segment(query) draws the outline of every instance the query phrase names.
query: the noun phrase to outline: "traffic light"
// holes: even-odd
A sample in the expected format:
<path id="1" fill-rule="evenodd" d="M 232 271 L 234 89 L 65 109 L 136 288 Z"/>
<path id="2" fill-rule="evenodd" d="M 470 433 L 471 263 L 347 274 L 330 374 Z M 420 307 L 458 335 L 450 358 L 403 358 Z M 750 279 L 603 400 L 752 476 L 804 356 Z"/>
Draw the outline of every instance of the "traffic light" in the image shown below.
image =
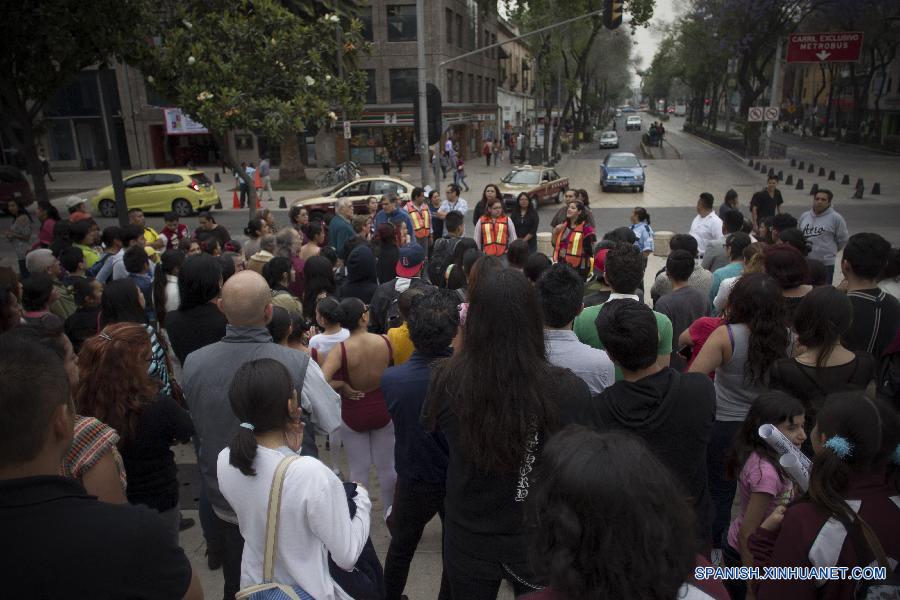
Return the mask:
<path id="1" fill-rule="evenodd" d="M 442 101 L 439 89 L 431 83 L 426 83 L 426 90 L 427 114 L 426 116 L 428 127 L 428 145 L 433 145 L 439 141 L 442 130 Z M 417 139 L 419 132 L 419 107 L 418 96 L 413 104 L 414 108 L 414 112 L 415 134 Z"/>
<path id="2" fill-rule="evenodd" d="M 623 18 L 623 8 L 624 0 L 605 0 L 604 7 L 603 21 L 606 28 L 611 30 L 615 29 L 621 25 Z"/>

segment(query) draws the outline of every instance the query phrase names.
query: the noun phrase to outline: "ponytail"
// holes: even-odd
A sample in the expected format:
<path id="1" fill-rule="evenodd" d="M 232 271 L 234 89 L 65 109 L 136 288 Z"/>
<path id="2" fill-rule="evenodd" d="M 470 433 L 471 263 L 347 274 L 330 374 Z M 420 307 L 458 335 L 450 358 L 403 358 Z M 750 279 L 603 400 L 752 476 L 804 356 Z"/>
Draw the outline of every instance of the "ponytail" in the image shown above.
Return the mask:
<path id="1" fill-rule="evenodd" d="M 340 309 L 339 322 L 342 327 L 352 331 L 359 327 L 359 321 L 367 309 L 366 305 L 358 298 L 351 297 L 345 299 L 340 302 L 339 311 Z"/>
<path id="2" fill-rule="evenodd" d="M 292 379 L 286 367 L 275 359 L 265 358 L 245 363 L 236 372 L 229 391 L 229 402 L 234 413 L 241 423 L 240 427 L 229 443 L 229 464 L 235 467 L 245 476 L 255 476 L 253 465 L 257 452 L 257 443 L 255 434 L 276 430 L 285 430 L 290 419 L 287 403 L 294 390 Z"/>

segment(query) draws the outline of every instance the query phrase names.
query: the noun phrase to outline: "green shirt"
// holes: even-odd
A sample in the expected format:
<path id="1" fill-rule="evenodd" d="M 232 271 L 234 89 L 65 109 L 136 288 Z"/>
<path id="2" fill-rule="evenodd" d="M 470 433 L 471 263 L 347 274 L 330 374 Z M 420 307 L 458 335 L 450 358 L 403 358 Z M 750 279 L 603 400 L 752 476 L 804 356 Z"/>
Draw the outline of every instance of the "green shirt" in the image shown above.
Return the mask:
<path id="1" fill-rule="evenodd" d="M 91 248 L 85 245 L 81 244 L 73 244 L 73 247 L 76 247 L 82 250 L 84 258 L 85 268 L 88 269 L 92 267 L 100 258 L 99 254 Z"/>
<path id="2" fill-rule="evenodd" d="M 596 318 L 604 304 L 585 308 L 576 318 L 573 325 L 573 330 L 580 341 L 596 349 L 605 349 L 599 337 L 595 323 Z M 668 355 L 672 354 L 672 342 L 673 330 L 671 322 L 667 316 L 654 311 L 657 324 L 659 340 L 657 351 L 658 356 Z M 615 364 L 615 373 L 617 382 L 622 379 L 622 374 L 618 364 Z"/>

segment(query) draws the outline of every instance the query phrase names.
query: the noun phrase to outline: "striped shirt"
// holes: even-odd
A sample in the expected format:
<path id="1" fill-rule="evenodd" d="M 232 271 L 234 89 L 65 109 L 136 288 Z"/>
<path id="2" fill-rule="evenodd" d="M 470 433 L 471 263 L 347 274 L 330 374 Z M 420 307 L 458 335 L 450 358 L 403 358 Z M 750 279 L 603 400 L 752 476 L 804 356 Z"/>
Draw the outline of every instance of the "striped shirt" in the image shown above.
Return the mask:
<path id="1" fill-rule="evenodd" d="M 117 468 L 121 485 L 124 493 L 126 489 L 126 475 L 122 459 L 117 449 L 117 445 L 120 439 L 116 431 L 95 418 L 76 415 L 73 442 L 60 467 L 60 474 L 77 480 L 82 481 L 84 474 L 100 461 L 107 452 L 111 453 Z"/>

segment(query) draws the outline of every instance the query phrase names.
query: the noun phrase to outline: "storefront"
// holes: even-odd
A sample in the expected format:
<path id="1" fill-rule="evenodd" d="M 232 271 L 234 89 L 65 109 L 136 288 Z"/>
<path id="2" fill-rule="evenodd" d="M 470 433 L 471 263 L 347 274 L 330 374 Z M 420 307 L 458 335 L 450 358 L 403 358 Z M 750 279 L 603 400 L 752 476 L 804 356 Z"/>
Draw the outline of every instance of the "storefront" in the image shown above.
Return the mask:
<path id="1" fill-rule="evenodd" d="M 216 165 L 222 163 L 218 147 L 203 125 L 193 120 L 177 108 L 162 108 L 164 125 L 150 125 L 150 144 L 155 168 L 174 167 L 181 167 L 190 163 L 194 165 Z"/>
<path id="2" fill-rule="evenodd" d="M 403 154 L 405 160 L 415 159 L 415 138 L 412 124 L 408 125 L 360 126 L 353 125 L 352 130 L 352 136 L 349 141 L 350 151 L 350 159 L 358 163 L 367 164 L 381 163 L 381 152 L 386 148 L 394 162 L 394 150 L 399 148 Z"/>

